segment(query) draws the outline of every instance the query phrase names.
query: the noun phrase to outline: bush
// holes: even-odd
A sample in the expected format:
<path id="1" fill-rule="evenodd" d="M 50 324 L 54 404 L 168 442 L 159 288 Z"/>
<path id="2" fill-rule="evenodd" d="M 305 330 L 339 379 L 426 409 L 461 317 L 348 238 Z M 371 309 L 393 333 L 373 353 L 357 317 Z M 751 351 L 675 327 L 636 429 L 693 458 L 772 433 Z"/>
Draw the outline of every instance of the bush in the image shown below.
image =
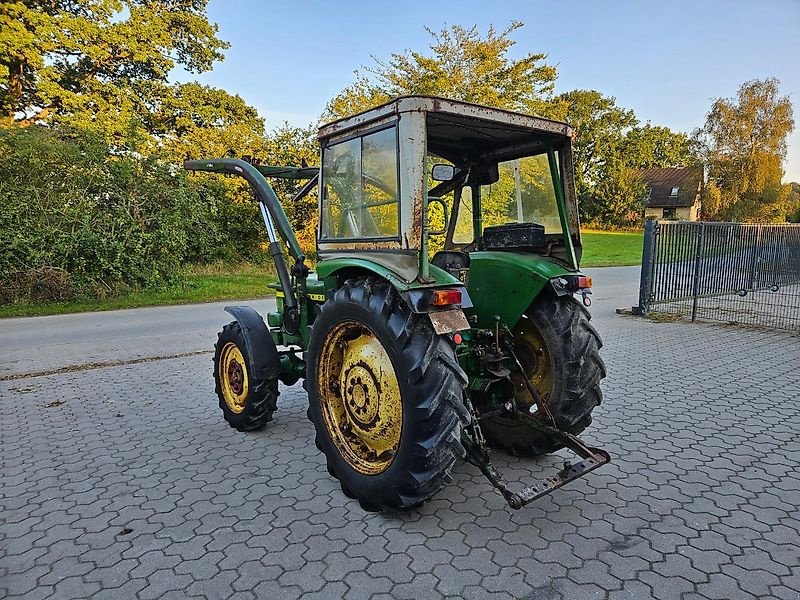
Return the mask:
<path id="1" fill-rule="evenodd" d="M 192 182 L 178 166 L 128 153 L 113 152 L 105 142 L 91 133 L 74 130 L 34 127 L 0 129 L 0 234 L 4 242 L 0 248 L 0 302 L 66 300 L 81 296 L 105 296 L 126 288 L 162 288 L 176 280 L 184 263 L 256 255 L 260 241 L 258 211 L 254 204 L 235 200 L 236 188 L 225 182 L 202 179 Z"/>

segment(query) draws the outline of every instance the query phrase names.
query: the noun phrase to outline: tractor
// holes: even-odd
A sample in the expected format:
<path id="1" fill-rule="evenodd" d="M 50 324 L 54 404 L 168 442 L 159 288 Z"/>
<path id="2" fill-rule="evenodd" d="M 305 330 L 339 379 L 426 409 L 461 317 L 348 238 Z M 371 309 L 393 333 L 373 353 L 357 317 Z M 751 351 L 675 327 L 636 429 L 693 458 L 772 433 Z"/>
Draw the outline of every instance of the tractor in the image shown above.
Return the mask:
<path id="1" fill-rule="evenodd" d="M 432 497 L 452 479 L 451 470 L 459 458 L 476 465 L 515 510 L 609 462 L 609 454 L 578 439 L 602 398 L 600 383 L 606 372 L 600 355 L 601 339 L 589 321 L 591 279 L 580 271 L 581 241 L 573 174 L 572 131 L 567 123 L 438 97 L 405 96 L 319 128 L 320 167 L 263 166 L 256 161 L 225 158 L 186 161 L 186 170 L 239 175 L 248 181 L 259 204 L 277 273 L 276 309 L 263 317 L 248 306 L 225 307 L 234 320 L 219 332 L 213 361 L 216 392 L 225 420 L 240 432 L 263 428 L 273 417 L 279 394 L 279 381 L 291 386 L 303 378 L 316 444 L 345 495 L 358 501 L 364 510 L 382 512 L 412 508 Z M 312 272 L 277 196 L 267 180 L 273 178 L 296 180 L 295 201 L 317 189 L 319 209 L 315 264 Z M 491 448 L 530 458 L 563 449 L 569 449 L 581 459 L 528 486 L 509 485 L 491 462 Z"/>

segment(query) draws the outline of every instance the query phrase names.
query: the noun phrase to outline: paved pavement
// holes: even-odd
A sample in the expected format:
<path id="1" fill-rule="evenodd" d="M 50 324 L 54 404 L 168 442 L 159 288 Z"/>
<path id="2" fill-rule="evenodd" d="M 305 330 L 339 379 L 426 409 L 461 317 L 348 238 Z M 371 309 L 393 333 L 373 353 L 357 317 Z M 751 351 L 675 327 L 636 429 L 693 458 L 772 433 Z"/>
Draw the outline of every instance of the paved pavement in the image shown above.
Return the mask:
<path id="1" fill-rule="evenodd" d="M 609 376 L 604 386 L 605 400 L 585 438 L 611 451 L 614 463 L 522 510 L 512 512 L 472 466 L 458 465 L 452 484 L 418 511 L 390 516 L 367 514 L 341 494 L 314 445 L 301 386 L 283 388 L 275 421 L 260 433 L 238 434 L 222 422 L 213 393 L 209 353 L 0 382 L 0 597 L 61 598 L 458 598 L 599 599 L 800 598 L 800 441 L 796 435 L 800 427 L 800 337 L 792 334 L 699 324 L 657 323 L 614 315 L 613 307 L 631 305 L 636 294 L 626 281 L 636 274 L 610 269 L 595 271 L 595 323 L 604 337 Z M 113 324 L 138 319 L 124 340 L 105 334 L 93 315 L 81 316 L 87 336 L 73 345 L 62 321 L 41 321 L 41 336 L 28 332 L 31 320 L 0 321 L 1 364 L 21 355 L 30 366 L 75 364 L 76 345 L 124 361 L 146 356 L 149 348 L 165 354 L 203 350 L 224 318 L 211 305 L 180 309 L 156 324 L 160 309 L 115 313 L 102 318 Z M 511 481 L 524 481 L 560 466 L 562 458 L 518 459 L 497 453 L 495 462 Z M 177 320 L 189 309 L 201 316 L 182 326 Z"/>

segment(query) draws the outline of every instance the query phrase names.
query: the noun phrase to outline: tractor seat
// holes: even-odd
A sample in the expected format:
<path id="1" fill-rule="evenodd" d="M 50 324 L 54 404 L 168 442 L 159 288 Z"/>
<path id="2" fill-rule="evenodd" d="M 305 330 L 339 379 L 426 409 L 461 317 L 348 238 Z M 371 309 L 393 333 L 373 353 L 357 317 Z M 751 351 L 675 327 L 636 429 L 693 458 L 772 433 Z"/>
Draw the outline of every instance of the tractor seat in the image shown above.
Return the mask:
<path id="1" fill-rule="evenodd" d="M 457 275 L 455 272 L 468 269 L 470 265 L 470 258 L 468 254 L 464 252 L 454 251 L 440 251 L 435 254 L 431 260 L 431 264 Z"/>

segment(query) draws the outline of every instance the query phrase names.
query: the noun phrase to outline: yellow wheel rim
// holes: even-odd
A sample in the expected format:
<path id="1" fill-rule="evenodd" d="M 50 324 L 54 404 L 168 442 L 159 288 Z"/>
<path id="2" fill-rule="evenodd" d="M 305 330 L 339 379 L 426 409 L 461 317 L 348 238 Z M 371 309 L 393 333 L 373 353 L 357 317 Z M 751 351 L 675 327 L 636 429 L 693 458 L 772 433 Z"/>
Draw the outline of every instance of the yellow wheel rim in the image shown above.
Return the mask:
<path id="1" fill-rule="evenodd" d="M 550 354 L 540 331 L 530 319 L 523 317 L 512 330 L 513 336 L 514 349 L 523 367 L 524 375 L 518 371 L 514 371 L 511 376 L 516 400 L 525 406 L 529 407 L 533 405 L 534 401 L 523 379 L 527 377 L 547 404 L 549 400 L 553 385 L 553 367 Z"/>
<path id="2" fill-rule="evenodd" d="M 358 472 L 368 475 L 378 475 L 389 467 L 399 446 L 402 430 L 403 410 L 399 383 L 392 363 L 383 345 L 372 330 L 358 321 L 343 321 L 334 326 L 323 343 L 317 371 L 317 386 L 323 420 L 330 436 L 344 460 Z"/>
<path id="3" fill-rule="evenodd" d="M 233 342 L 228 342 L 224 346 L 220 355 L 218 374 L 223 397 L 228 408 L 233 412 L 238 414 L 244 411 L 246 405 L 249 388 L 247 371 L 244 358 L 239 348 Z"/>

